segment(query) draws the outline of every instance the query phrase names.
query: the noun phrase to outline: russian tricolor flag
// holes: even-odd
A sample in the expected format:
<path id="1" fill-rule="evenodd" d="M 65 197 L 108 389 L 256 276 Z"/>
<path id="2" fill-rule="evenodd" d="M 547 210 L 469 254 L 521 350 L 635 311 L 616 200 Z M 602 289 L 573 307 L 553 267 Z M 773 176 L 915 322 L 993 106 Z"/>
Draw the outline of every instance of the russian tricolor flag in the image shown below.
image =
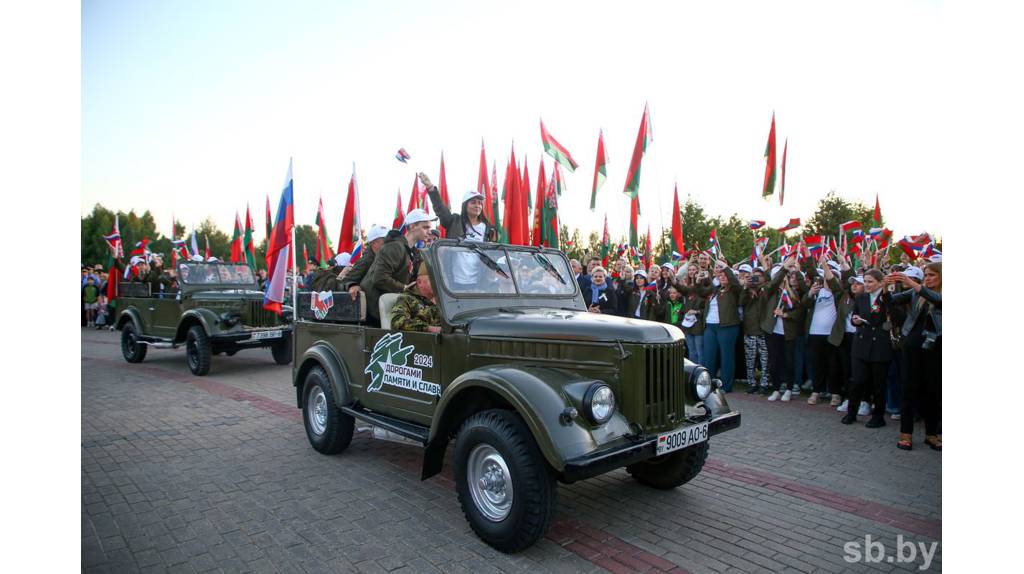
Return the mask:
<path id="1" fill-rule="evenodd" d="M 281 303 L 283 302 L 288 265 L 291 255 L 291 242 L 294 223 L 293 188 L 292 164 L 290 160 L 285 184 L 281 196 L 277 213 L 277 217 L 268 240 L 266 260 L 268 271 L 268 281 L 264 298 L 263 308 L 274 312 L 280 315 L 282 311 Z"/>
<path id="2" fill-rule="evenodd" d="M 755 220 L 750 220 L 749 222 L 749 226 L 751 230 L 756 230 L 760 229 L 765 226 L 765 221 Z"/>

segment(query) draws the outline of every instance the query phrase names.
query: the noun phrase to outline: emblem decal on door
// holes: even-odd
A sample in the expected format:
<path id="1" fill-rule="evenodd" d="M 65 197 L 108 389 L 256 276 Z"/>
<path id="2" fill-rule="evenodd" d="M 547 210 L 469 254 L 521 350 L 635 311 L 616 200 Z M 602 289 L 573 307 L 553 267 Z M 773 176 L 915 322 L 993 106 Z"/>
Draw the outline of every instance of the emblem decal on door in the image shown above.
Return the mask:
<path id="1" fill-rule="evenodd" d="M 409 356 L 413 354 L 414 346 L 403 346 L 403 333 L 399 332 L 386 334 L 375 345 L 364 373 L 371 376 L 371 382 L 367 388 L 367 392 L 379 392 L 383 385 L 387 385 L 433 396 L 440 396 L 440 385 L 422 379 L 422 369 L 407 366 Z M 417 361 L 418 365 L 427 361 Z M 429 362 L 432 366 L 432 356 Z"/>

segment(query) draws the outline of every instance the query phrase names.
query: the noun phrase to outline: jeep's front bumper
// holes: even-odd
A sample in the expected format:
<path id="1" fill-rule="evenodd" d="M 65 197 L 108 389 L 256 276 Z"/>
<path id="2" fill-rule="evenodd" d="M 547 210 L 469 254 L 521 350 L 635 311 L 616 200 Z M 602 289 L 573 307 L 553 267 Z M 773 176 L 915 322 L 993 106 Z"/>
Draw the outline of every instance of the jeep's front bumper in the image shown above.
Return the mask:
<path id="1" fill-rule="evenodd" d="M 223 332 L 210 335 L 210 339 L 217 344 L 232 344 L 241 348 L 250 347 L 270 346 L 292 336 L 293 325 L 283 325 L 279 327 L 264 328 L 232 332 Z M 271 331 L 281 331 L 281 337 L 265 338 L 256 338 L 258 332 L 268 332 Z"/>
<path id="2" fill-rule="evenodd" d="M 659 434 L 624 436 L 584 455 L 566 461 L 561 477 L 564 482 L 570 483 L 592 477 L 648 459 L 656 456 L 656 447 Z M 705 402 L 706 415 L 689 420 L 690 425 L 709 422 L 708 432 L 710 437 L 739 427 L 741 422 L 740 412 L 730 411 L 716 391 Z"/>

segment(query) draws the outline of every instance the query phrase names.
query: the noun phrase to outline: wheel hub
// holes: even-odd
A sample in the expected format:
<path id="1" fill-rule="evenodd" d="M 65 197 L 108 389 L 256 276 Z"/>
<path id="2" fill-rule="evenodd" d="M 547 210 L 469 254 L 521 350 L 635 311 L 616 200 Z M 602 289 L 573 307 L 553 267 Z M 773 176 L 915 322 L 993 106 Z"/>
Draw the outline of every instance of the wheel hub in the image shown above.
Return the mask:
<path id="1" fill-rule="evenodd" d="M 467 464 L 467 480 L 471 496 L 476 507 L 485 518 L 493 522 L 499 522 L 505 519 L 510 512 L 514 496 L 511 474 L 505 461 L 499 452 L 490 445 L 480 444 L 471 451 Z"/>
<path id="2" fill-rule="evenodd" d="M 327 403 L 325 394 L 322 388 L 318 386 L 311 392 L 307 407 L 311 429 L 315 434 L 319 435 L 323 434 L 326 428 L 328 414 L 327 411 Z"/>

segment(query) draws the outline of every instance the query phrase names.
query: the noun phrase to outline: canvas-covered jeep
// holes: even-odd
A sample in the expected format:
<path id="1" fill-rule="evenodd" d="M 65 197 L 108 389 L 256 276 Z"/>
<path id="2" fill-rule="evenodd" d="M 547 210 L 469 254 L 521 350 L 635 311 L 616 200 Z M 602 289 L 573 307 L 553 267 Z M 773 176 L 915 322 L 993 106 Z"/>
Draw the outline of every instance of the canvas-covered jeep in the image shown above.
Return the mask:
<path id="1" fill-rule="evenodd" d="M 588 312 L 564 254 L 550 249 L 439 240 L 422 252 L 441 315 L 440 333 L 391 330 L 389 316 L 395 295 L 381 297 L 381 329 L 365 325 L 365 311 L 344 292 L 315 293 L 298 303 L 295 327 L 296 360 L 292 376 L 308 439 L 316 451 L 330 455 L 343 452 L 352 440 L 355 420 L 423 446 L 422 479 L 440 473 L 450 440 L 454 440 L 452 463 L 458 498 L 472 529 L 486 542 L 502 552 L 520 551 L 545 535 L 555 506 L 556 482 L 570 483 L 623 467 L 640 483 L 666 490 L 686 483 L 702 470 L 711 436 L 740 426 L 740 414 L 730 409 L 717 381 L 703 368 L 684 360 L 683 333 L 674 326 Z"/>
<path id="2" fill-rule="evenodd" d="M 121 349 L 125 360 L 130 363 L 143 362 L 149 347 L 174 348 L 184 345 L 189 368 L 194 375 L 206 375 L 209 371 L 213 355 L 222 354 L 233 355 L 240 350 L 269 347 L 274 361 L 282 366 L 292 361 L 292 326 L 289 318 L 263 309 L 263 294 L 250 268 L 245 265 L 186 261 L 177 264 L 178 287 L 153 294 L 149 283 L 122 283 L 118 317 L 115 325 L 121 332 Z"/>

